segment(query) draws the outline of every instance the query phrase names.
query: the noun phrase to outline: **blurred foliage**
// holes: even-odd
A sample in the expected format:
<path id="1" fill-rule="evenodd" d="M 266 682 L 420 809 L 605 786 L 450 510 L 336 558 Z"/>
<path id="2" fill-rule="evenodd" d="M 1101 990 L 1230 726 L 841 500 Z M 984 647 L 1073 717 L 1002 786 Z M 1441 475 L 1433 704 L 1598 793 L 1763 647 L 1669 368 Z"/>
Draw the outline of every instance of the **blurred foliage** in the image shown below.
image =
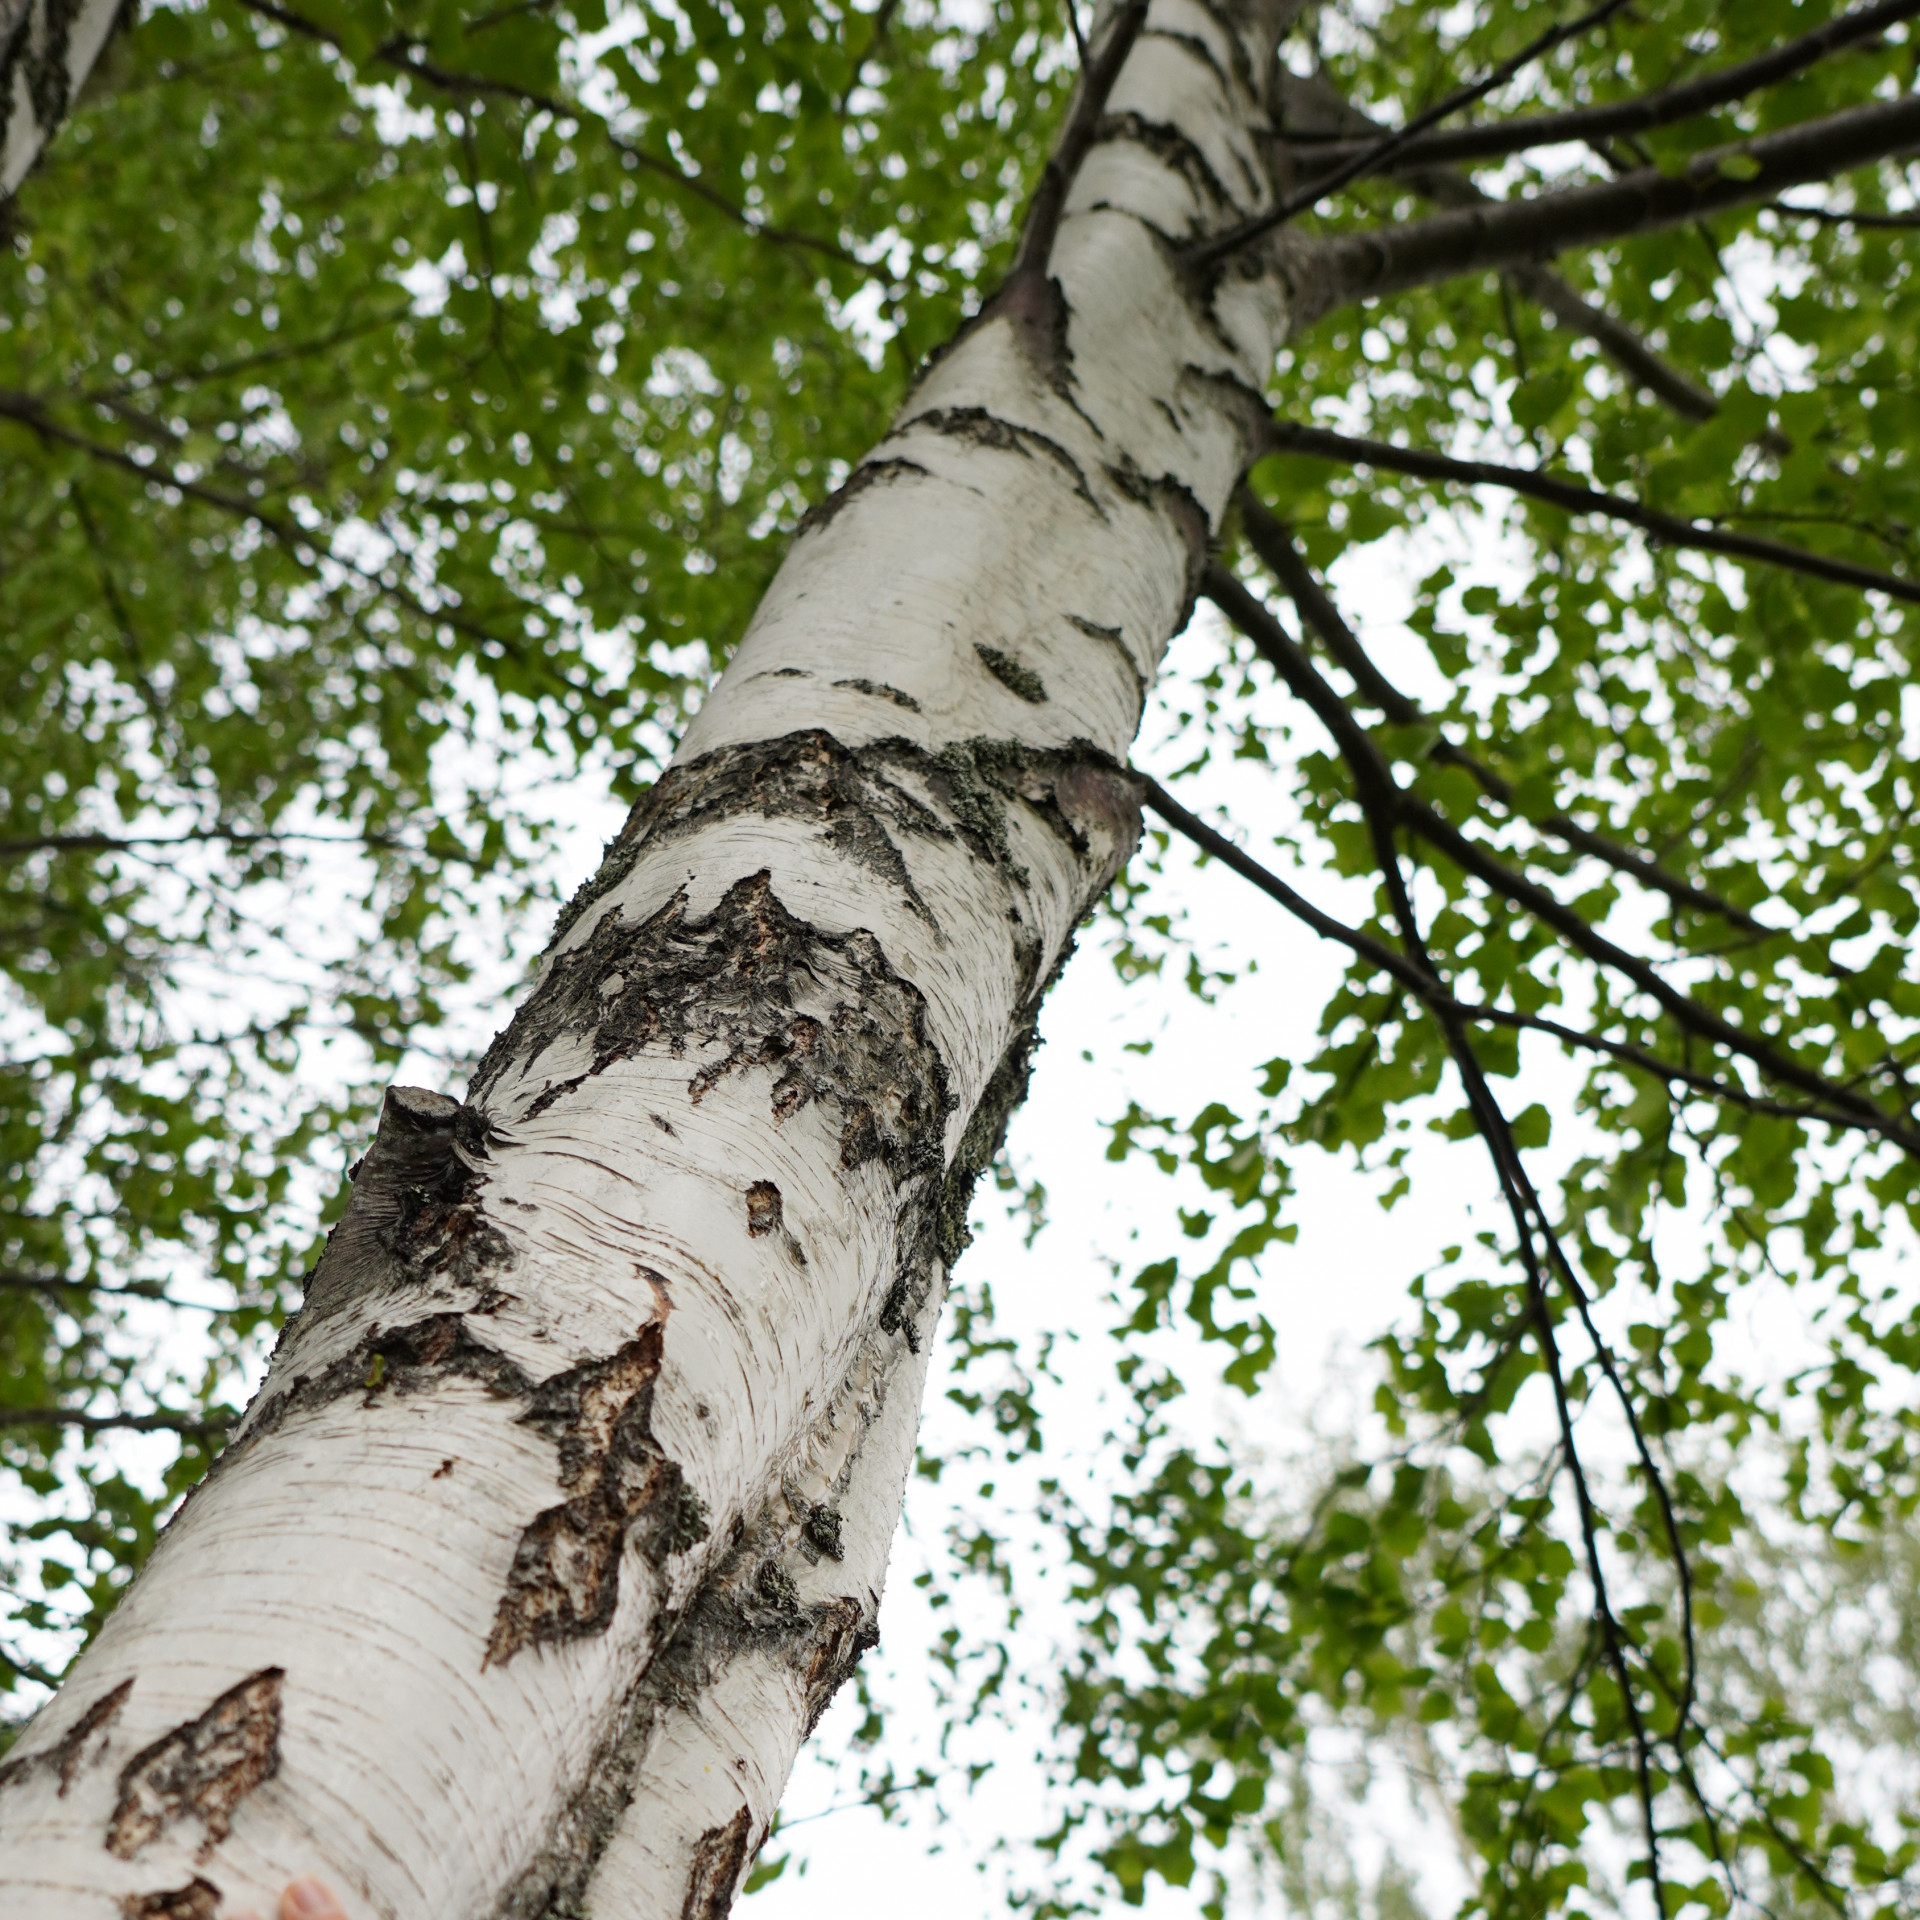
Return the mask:
<path id="1" fill-rule="evenodd" d="M 454 1031 L 482 931 L 543 911 L 552 813 L 526 786 L 530 766 L 637 792 L 744 623 L 796 519 L 874 439 L 912 369 L 991 285 L 1073 64 L 1062 13 L 1010 0 L 970 8 L 447 6 L 208 4 L 143 9 L 13 210 L 0 313 L 0 557 L 11 616 L 0 736 L 0 953 L 6 969 L 0 1454 L 14 1485 L 5 1686 L 27 1704 L 130 1577 L 298 1283 L 337 1173 L 402 1052 Z M 1028 1592 L 1004 1487 L 1026 1472 L 1068 1564 L 1074 1637 L 1047 1671 L 1058 1823 L 1019 1896 L 1040 1915 L 1173 1886 L 1217 1915 L 1254 1879 L 1294 1908 L 1405 1920 L 1423 1905 L 1400 1864 L 1353 1870 L 1314 1755 L 1411 1769 L 1489 1917 L 1647 1909 L 1652 1864 L 1667 1911 L 1910 1912 L 1920 1851 L 1911 1757 L 1918 1315 L 1900 1278 L 1920 1166 L 1879 1136 L 1751 1106 L 1778 1091 L 1760 1065 L 1689 1033 L 1617 971 L 1401 824 L 1387 834 L 1424 950 L 1458 999 L 1558 1020 L 1738 1087 L 1746 1106 L 1608 1056 L 1475 1025 L 1464 1042 L 1364 960 L 1328 1000 L 1312 1056 L 1235 1068 L 1197 1114 L 1119 1116 L 1110 1156 L 1170 1175 L 1169 1249 L 1121 1277 L 1113 1359 L 1123 1402 L 1105 1505 L 1048 1474 L 1050 1358 L 999 1333 L 985 1287 L 955 1293 L 956 1405 L 977 1422 L 986 1501 L 942 1580 L 973 1592 L 934 1651 L 957 1727 L 1006 1711 Z M 1319 572 L 1424 558 L 1412 616 L 1423 716 L 1391 725 L 1334 657 L 1316 662 L 1405 792 L 1742 1033 L 1910 1123 L 1917 814 L 1908 719 L 1914 621 L 1886 597 L 1694 555 L 1504 495 L 1287 456 L 1252 482 Z M 1718 401 L 1711 421 L 1679 420 L 1497 275 L 1330 316 L 1280 357 L 1271 394 L 1283 417 L 1566 475 L 1896 573 L 1915 562 L 1915 329 L 1901 321 L 1915 232 L 1764 207 L 1558 261 L 1564 275 Z M 1392 1204 L 1428 1129 L 1466 1155 L 1497 1130 L 1543 1183 L 1539 1215 L 1434 1255 L 1378 1354 L 1373 1411 L 1311 1475 L 1191 1437 L 1180 1407 L 1272 1378 L 1274 1258 L 1316 1154 L 1354 1160 Z M 1262 719 L 1266 668 L 1241 644 L 1168 697 L 1190 756 L 1260 765 L 1300 883 L 1360 906 L 1375 939 L 1412 943 L 1352 759 L 1304 718 Z M 1392 1 L 1312 12 L 1285 51 L 1383 121 L 1399 121 L 1562 18 L 1534 0 L 1435 10 Z M 1639 93 L 1791 39 L 1833 7 L 1647 0 L 1557 49 L 1480 112 L 1529 112 Z M 1492 195 L 1551 190 L 1910 87 L 1915 43 L 1902 27 L 1736 104 L 1595 153 L 1561 146 L 1472 170 Z M 1147 993 L 1233 984 L 1158 900 L 1159 833 L 1109 903 L 1118 966 Z M 1791 1293 L 1808 1363 L 1744 1376 L 1733 1322 L 1743 1301 Z M 163 1443 L 19 1422 L 25 1411 L 161 1409 L 192 1430 Z M 1911 209 L 1909 171 L 1891 163 L 1795 199 L 1833 213 Z M 1413 217 L 1417 181 L 1364 178 L 1308 225 Z M 869 1787 L 888 1806 L 929 1782 L 876 1759 Z M 1632 856 L 1609 864 L 1543 824 L 1561 815 Z M 1643 884 L 1633 860 L 1679 875 L 1694 904 Z M 1468 1095 L 1473 1071 L 1499 1092 L 1500 1129 Z M 1046 1197 L 1005 1177 L 1033 1229 Z"/>

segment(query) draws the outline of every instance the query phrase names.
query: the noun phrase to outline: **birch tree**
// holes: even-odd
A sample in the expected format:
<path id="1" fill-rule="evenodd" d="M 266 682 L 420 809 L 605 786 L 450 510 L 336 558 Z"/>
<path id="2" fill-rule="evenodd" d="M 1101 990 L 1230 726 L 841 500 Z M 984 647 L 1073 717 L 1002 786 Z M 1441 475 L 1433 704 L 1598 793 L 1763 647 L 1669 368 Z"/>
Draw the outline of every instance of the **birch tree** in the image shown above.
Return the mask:
<path id="1" fill-rule="evenodd" d="M 1621 0 L 1553 21 L 1502 8 L 1450 48 L 1393 15 L 1369 56 L 1394 98 L 1341 85 L 1342 49 L 1310 56 L 1283 0 L 1143 0 L 1074 23 L 1077 63 L 1064 116 L 1004 259 L 957 330 L 902 382 L 877 438 L 792 537 L 716 683 L 561 917 L 535 978 L 461 1095 L 389 1089 L 264 1384 L 138 1578 L 5 1764 L 0 1869 L 23 1913 L 214 1917 L 316 1872 L 370 1914 L 725 1913 L 763 1841 L 799 1744 L 872 1640 L 923 1384 L 976 1184 L 1026 1089 L 1044 996 L 1140 842 L 1142 804 L 1355 966 L 1315 1064 L 1337 1090 L 1283 1124 L 1364 1149 L 1446 1073 L 1512 1207 L 1507 1278 L 1428 1294 L 1430 1319 L 1395 1352 L 1393 1415 L 1479 1442 L 1528 1376 L 1549 1387 L 1570 1505 L 1499 1512 L 1495 1544 L 1531 1560 L 1533 1606 L 1583 1608 L 1588 1630 L 1534 1749 L 1558 1779 L 1538 1834 L 1528 1791 L 1496 1804 L 1488 1897 L 1565 1900 L 1593 1804 L 1637 1809 L 1644 1876 L 1664 1909 L 1739 1896 L 1738 1845 L 1864 1885 L 1903 1873 L 1852 1836 L 1782 1826 L 1778 1795 L 1709 1778 L 1695 1709 L 1693 1588 L 1716 1517 L 1654 1443 L 1673 1408 L 1723 1392 L 1686 1344 L 1712 1310 L 1683 1289 L 1634 1373 L 1595 1322 L 1590 1290 L 1649 1267 L 1647 1157 L 1698 1123 L 1739 1247 L 1769 1252 L 1743 1206 L 1797 1233 L 1824 1279 L 1906 1205 L 1914 1143 L 1897 942 L 1912 921 L 1889 658 L 1910 583 L 1899 462 L 1879 456 L 1884 526 L 1829 506 L 1799 543 L 1605 485 L 1611 453 L 1590 415 L 1693 422 L 1724 484 L 1820 489 L 1852 453 L 1819 457 L 1717 367 L 1671 365 L 1650 331 L 1609 310 L 1623 262 L 1716 219 L 1815 234 L 1907 225 L 1898 160 L 1920 132 L 1895 0 L 1587 98 L 1595 62 L 1617 58 Z M 623 412 L 618 342 L 634 323 L 603 283 L 554 266 L 593 219 L 638 232 L 630 175 L 665 182 L 655 233 L 710 216 L 738 251 L 689 258 L 819 267 L 830 302 L 896 244 L 808 214 L 817 122 L 837 128 L 886 51 L 767 16 L 790 145 L 734 165 L 661 152 L 644 102 L 675 59 L 691 100 L 762 78 L 680 24 L 657 48 L 582 68 L 572 39 L 620 24 L 255 8 L 227 36 L 271 76 L 297 56 L 346 78 L 358 115 L 439 102 L 420 140 L 463 242 L 420 260 L 376 216 L 370 240 L 405 291 L 405 324 L 466 345 L 363 415 L 248 396 L 280 349 L 5 396 L 5 417 L 63 476 L 61 536 L 84 542 L 153 738 L 174 725 L 174 687 L 148 684 L 122 553 L 88 500 L 130 478 L 115 513 L 145 539 L 189 510 L 227 529 L 150 576 L 186 624 L 244 639 L 267 603 L 402 687 L 423 656 L 486 662 L 502 691 L 545 701 L 532 731 L 657 726 L 687 677 L 657 663 L 655 709 L 621 712 L 567 623 L 617 602 L 683 529 L 614 554 L 627 482 L 594 435 L 647 472 L 638 411 Z M 1819 689 L 1781 830 L 1819 867 L 1828 821 L 1888 893 L 1862 918 L 1833 913 L 1823 868 L 1788 924 L 1762 917 L 1769 853 L 1689 842 L 1633 815 L 1657 773 L 1556 728 L 1537 765 L 1511 687 L 1490 721 L 1463 686 L 1443 725 L 1380 672 L 1328 593 L 1330 537 L 1364 513 L 1300 476 L 1329 466 L 1501 489 L 1749 571 L 1818 586 L 1793 628 Z M 1280 680 L 1333 753 L 1301 761 L 1313 817 L 1380 912 L 1348 927 L 1130 762 L 1168 641 L 1203 594 Z M 1447 340 L 1429 288 L 1552 319 L 1562 361 L 1510 419 L 1599 449 L 1581 466 L 1471 459 L 1311 418 L 1313 360 L 1364 303 L 1420 297 L 1424 337 L 1401 336 L 1416 370 Z M 1624 1143 L 1590 1203 L 1555 1212 L 1493 1084 L 1529 1031 L 1598 1061 L 1602 1122 Z M 427 782 L 403 763 L 406 705 L 383 733 L 374 801 L 342 808 L 398 902 L 381 937 L 424 945 Z M 12 180 L 78 93 L 93 27 L 36 13 L 13 26 Z M 300 227 L 301 182 L 272 182 L 223 260 L 229 276 L 356 271 L 344 217 Z M 1694 702 L 1669 761 L 1693 829 L 1742 784 L 1713 778 L 1742 702 L 1694 659 L 1666 691 Z M 1272 1329 L 1224 1319 L 1245 1237 L 1209 1273 L 1140 1275 L 1140 1328 L 1179 1304 L 1257 1386 Z M 1627 1422 L 1639 1505 L 1610 1521 L 1578 1448 L 1583 1400 L 1611 1392 Z M 1261 1796 L 1214 1800 L 1196 1761 L 1186 1842 L 1135 1836 L 1115 1876 L 1136 1896 L 1149 1869 L 1176 1879 L 1195 1811 L 1223 1835 Z M 277 768 L 252 770 L 265 818 L 220 807 L 194 832 L 277 858 L 292 819 Z M 1202 1168 L 1272 1229 L 1283 1182 L 1269 1132 Z M 1514 628 L 1515 674 L 1548 628 L 1577 679 L 1590 570 Z M 1774 618 L 1770 585 L 1730 612 L 1720 575 L 1683 573 L 1643 625 L 1710 603 L 1714 632 Z M 474 439 L 543 469 L 520 512 L 460 475 Z M 1580 141 L 1608 168 L 1501 192 L 1495 164 Z M 522 383 L 511 341 L 572 302 L 573 360 Z M 144 1420 L 201 1434 L 208 1414 L 90 1414 L 68 1402 L 13 1411 L 21 1429 Z M 1619 1594 L 1622 1556 L 1670 1569 L 1665 1638 Z M 1671 918 L 1681 963 L 1607 922 L 1629 885 Z M 1522 76 L 1569 73 L 1574 104 L 1536 114 L 1479 111 Z M 19 851 L 132 848 L 133 834 L 47 827 L 45 809 Z M 435 410 L 463 416 L 444 468 L 392 444 Z M 20 335 L 32 366 L 54 299 L 29 258 Z M 1863 1412 L 1828 1437 L 1906 1471 Z M 158 56 L 178 76 L 198 28 L 157 14 Z M 397 339 L 393 314 L 344 313 L 314 365 L 348 332 Z M 910 271 L 951 264 L 979 239 L 919 237 Z M 1006 74 L 942 85 L 992 121 Z M 1025 17 L 990 24 L 1044 90 Z M 662 394 L 726 389 L 655 354 Z M 1892 1365 L 1899 1330 L 1865 1313 L 1849 1324 Z M 334 440 L 359 454 L 343 480 L 301 451 Z M 1593 990 L 1548 1013 L 1565 955 Z M 95 1273 L 28 1273 L 25 1288 L 99 1287 Z M 913 346 L 905 269 L 882 301 Z M 747 297 L 745 270 L 701 295 L 717 312 Z M 196 418 L 202 374 L 239 391 Z"/>

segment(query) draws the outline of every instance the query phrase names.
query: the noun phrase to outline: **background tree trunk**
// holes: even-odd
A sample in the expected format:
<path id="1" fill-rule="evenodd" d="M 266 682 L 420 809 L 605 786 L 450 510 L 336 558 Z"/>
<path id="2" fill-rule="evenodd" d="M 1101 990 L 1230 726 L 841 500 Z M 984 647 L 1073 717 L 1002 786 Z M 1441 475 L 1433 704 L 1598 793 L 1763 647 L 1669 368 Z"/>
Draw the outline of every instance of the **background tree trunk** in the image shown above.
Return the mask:
<path id="1" fill-rule="evenodd" d="M 1273 201 L 1262 121 L 1281 8 L 1156 0 L 1101 113 L 1073 123 L 1084 154 L 1057 222 L 1046 196 L 1010 282 L 921 377 L 884 443 L 807 522 L 725 677 L 563 921 L 532 993 L 485 1059 L 466 1101 L 395 1088 L 340 1225 L 235 1442 L 5 1770 L 0 1875 L 20 1916 L 210 1916 L 271 1898 L 292 1874 L 318 1871 L 366 1912 L 399 1917 L 606 1913 L 722 1914 L 765 1832 L 798 1742 L 872 1637 L 945 1274 L 965 1241 L 969 1194 L 1025 1087 L 1041 997 L 1139 831 L 1126 754 L 1166 640 L 1184 624 L 1213 535 L 1254 443 L 1289 297 L 1266 263 L 1195 275 L 1168 241 L 1252 217 Z"/>
<path id="2" fill-rule="evenodd" d="M 0 0 L 0 198 L 11 195 L 30 171 L 63 120 L 124 11 L 126 0 Z"/>

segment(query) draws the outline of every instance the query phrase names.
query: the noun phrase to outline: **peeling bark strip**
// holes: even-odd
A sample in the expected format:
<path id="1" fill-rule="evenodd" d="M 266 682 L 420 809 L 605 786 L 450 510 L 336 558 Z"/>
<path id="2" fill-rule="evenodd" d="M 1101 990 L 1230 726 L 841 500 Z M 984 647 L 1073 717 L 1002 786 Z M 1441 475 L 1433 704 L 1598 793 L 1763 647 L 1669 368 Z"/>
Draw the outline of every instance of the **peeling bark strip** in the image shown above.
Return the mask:
<path id="1" fill-rule="evenodd" d="M 489 1129 L 479 1109 L 423 1089 L 396 1086 L 387 1090 L 377 1134 L 365 1157 L 349 1171 L 354 1190 L 348 1210 L 329 1238 L 326 1257 L 317 1271 L 309 1299 L 317 1316 L 338 1312 L 397 1267 L 414 1280 L 443 1275 L 468 1283 L 512 1264 L 512 1248 L 498 1228 L 486 1220 L 477 1199 L 489 1153 Z"/>
<path id="2" fill-rule="evenodd" d="M 120 1774 L 118 1799 L 106 1834 L 107 1851 L 127 1861 L 179 1819 L 196 1818 L 204 1822 L 203 1861 L 228 1834 L 237 1804 L 278 1770 L 283 1668 L 262 1669 L 220 1696 L 203 1714 L 134 1755 Z"/>
<path id="3" fill-rule="evenodd" d="M 603 1631 L 618 1601 L 620 1563 L 630 1535 L 638 1531 L 642 1551 L 657 1564 L 698 1544 L 709 1532 L 703 1504 L 685 1484 L 681 1466 L 665 1457 L 651 1433 L 652 1399 L 662 1353 L 662 1327 L 655 1322 L 609 1359 L 573 1369 L 540 1385 L 523 1420 L 544 1430 L 559 1446 L 561 1483 L 570 1498 L 535 1518 L 517 1548 L 484 1663 L 502 1663 L 526 1645 Z"/>
<path id="4" fill-rule="evenodd" d="M 681 1920 L 725 1920 L 746 1866 L 752 1819 L 749 1808 L 743 1804 L 730 1822 L 707 1830 L 696 1843 L 686 1897 L 681 1910 Z"/>

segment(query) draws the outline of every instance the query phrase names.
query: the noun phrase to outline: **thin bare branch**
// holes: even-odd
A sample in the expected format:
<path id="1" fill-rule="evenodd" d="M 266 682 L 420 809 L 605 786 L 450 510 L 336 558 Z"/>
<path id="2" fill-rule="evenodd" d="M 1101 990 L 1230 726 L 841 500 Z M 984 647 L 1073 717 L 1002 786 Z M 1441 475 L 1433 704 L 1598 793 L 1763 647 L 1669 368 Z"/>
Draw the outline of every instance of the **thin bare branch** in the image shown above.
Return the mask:
<path id="1" fill-rule="evenodd" d="M 1194 247 L 1191 258 L 1203 267 L 1228 256 L 1268 234 L 1358 177 L 1382 170 L 1406 150 L 1418 136 L 1494 92 L 1521 70 L 1568 40 L 1602 24 L 1620 11 L 1626 0 L 1600 0 L 1598 4 L 1574 20 L 1549 29 L 1479 80 L 1456 90 L 1401 128 L 1384 134 L 1365 149 L 1302 188 L 1283 196 L 1273 207 Z"/>
<path id="2" fill-rule="evenodd" d="M 1313 240 L 1295 261 L 1298 328 L 1351 301 L 1383 297 L 1478 271 L 1549 259 L 1561 252 L 1671 228 L 1712 214 L 1774 201 L 1787 189 L 1829 179 L 1885 159 L 1920 143 L 1920 92 L 1844 110 L 1754 139 L 1700 152 L 1671 174 L 1651 165 L 1599 183 L 1446 213 L 1399 225 L 1331 234 Z"/>
<path id="3" fill-rule="evenodd" d="M 0 1432 L 10 1428 L 55 1427 L 84 1431 L 171 1432 L 188 1437 L 203 1437 L 228 1431 L 235 1423 L 237 1415 L 216 1410 L 201 1414 L 158 1412 L 146 1414 L 95 1414 L 53 1406 L 33 1407 L 0 1407 Z"/>
<path id="4" fill-rule="evenodd" d="M 1710 113 L 1810 68 L 1836 51 L 1879 36 L 1890 26 L 1920 14 L 1920 0 L 1880 0 L 1745 61 L 1710 71 L 1683 83 L 1623 101 L 1428 133 L 1404 143 L 1395 159 L 1398 165 L 1486 160 L 1555 144 L 1598 142 L 1642 133 Z M 1340 142 L 1327 147 L 1330 160 L 1365 151 L 1359 142 Z"/>
<path id="5" fill-rule="evenodd" d="M 1381 791 L 1392 796 L 1397 819 L 1457 865 L 1553 931 L 1592 960 L 1627 979 L 1661 1007 L 1684 1032 L 1750 1060 L 1768 1078 L 1855 1118 L 1858 1124 L 1920 1157 L 1920 1132 L 1870 1100 L 1843 1087 L 1677 989 L 1643 958 L 1627 951 L 1537 883 L 1516 872 L 1484 846 L 1463 834 L 1428 804 L 1398 786 L 1374 745 L 1285 628 L 1237 579 L 1216 563 L 1208 567 L 1200 588 L 1254 644 L 1290 687 L 1320 719 L 1349 763 L 1365 763 Z"/>
<path id="6" fill-rule="evenodd" d="M 1292 422 L 1276 421 L 1266 430 L 1266 450 L 1397 471 L 1416 477 L 1464 484 L 1497 486 L 1576 514 L 1596 514 L 1636 526 L 1658 544 L 1747 560 L 1883 595 L 1911 604 L 1920 604 L 1920 583 L 1784 543 L 1728 531 L 1649 508 L 1624 496 L 1603 492 L 1531 470 L 1487 462 L 1464 461 L 1440 454 L 1342 435 Z"/>
<path id="7" fill-rule="evenodd" d="M 747 208 L 673 162 L 623 138 L 588 108 L 514 83 L 446 68 L 423 55 L 415 42 L 398 37 L 375 49 L 368 59 L 461 98 L 487 97 L 511 100 L 575 124 L 592 124 L 616 150 L 717 210 L 746 231 L 775 245 L 816 251 L 857 267 L 864 263 L 838 243 L 807 232 L 757 220 Z M 290 31 L 346 54 L 342 41 L 330 30 L 273 0 L 241 0 L 250 10 Z"/>
<path id="8" fill-rule="evenodd" d="M 1324 640 L 1330 653 L 1355 682 L 1363 700 L 1378 707 L 1393 725 L 1434 729 L 1429 758 L 1462 768 L 1496 802 L 1567 845 L 1599 859 L 1684 907 L 1728 921 L 1756 940 L 1778 936 L 1785 930 L 1764 926 L 1743 909 L 1667 870 L 1649 855 L 1591 831 L 1560 812 L 1536 818 L 1518 813 L 1513 786 L 1486 764 L 1440 735 L 1434 721 L 1384 677 L 1310 570 L 1286 526 L 1246 488 L 1240 494 L 1242 524 L 1250 545 Z"/>

